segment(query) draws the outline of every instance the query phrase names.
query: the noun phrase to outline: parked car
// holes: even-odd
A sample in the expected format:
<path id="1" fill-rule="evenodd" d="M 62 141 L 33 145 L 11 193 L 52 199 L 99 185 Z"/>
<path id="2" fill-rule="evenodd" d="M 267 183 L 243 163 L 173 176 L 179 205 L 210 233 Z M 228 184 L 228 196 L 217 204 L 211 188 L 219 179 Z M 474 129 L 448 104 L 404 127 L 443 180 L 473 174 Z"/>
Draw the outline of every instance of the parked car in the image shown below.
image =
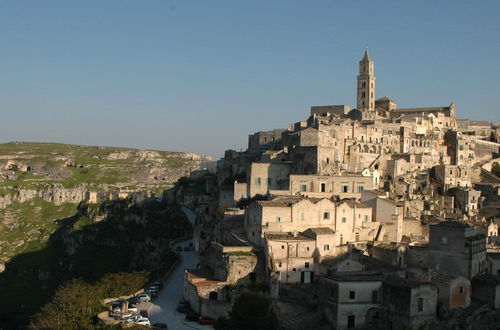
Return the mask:
<path id="1" fill-rule="evenodd" d="M 186 313 L 185 319 L 191 321 L 199 321 L 199 314 L 194 311 L 191 310 Z"/>
<path id="2" fill-rule="evenodd" d="M 181 252 L 183 250 L 181 246 L 177 246 L 176 249 L 176 251 Z"/>
<path id="3" fill-rule="evenodd" d="M 168 329 L 168 327 L 166 323 L 155 323 L 150 326 L 150 327 L 154 329 Z"/>
<path id="4" fill-rule="evenodd" d="M 132 297 L 128 299 L 127 300 L 129 304 L 130 305 L 134 305 L 140 302 L 141 301 L 137 298 L 139 297 L 133 296 L 135 297 Z"/>
<path id="5" fill-rule="evenodd" d="M 187 313 L 190 309 L 190 304 L 186 301 L 180 301 L 177 306 L 177 308 L 176 310 L 181 313 Z"/>
<path id="6" fill-rule="evenodd" d="M 120 316 L 122 320 L 126 320 L 133 316 L 133 313 L 129 311 L 127 312 L 120 315 L 122 316 Z"/>
<path id="7" fill-rule="evenodd" d="M 144 317 L 141 316 L 139 315 L 134 315 L 130 317 L 127 320 L 128 323 L 136 323 L 136 321 Z"/>
<path id="8" fill-rule="evenodd" d="M 207 324 L 211 325 L 215 324 L 215 319 L 212 318 L 208 316 L 200 316 L 198 321 L 199 321 L 200 324 Z"/>
<path id="9" fill-rule="evenodd" d="M 182 249 L 185 251 L 190 251 L 190 248 L 187 246 L 186 246 Z"/>
<path id="10" fill-rule="evenodd" d="M 140 310 L 139 315 L 143 317 L 147 318 L 149 317 L 148 312 L 147 310 Z"/>
<path id="11" fill-rule="evenodd" d="M 152 285 L 156 287 L 160 290 L 163 288 L 163 283 L 158 281 L 156 283 L 155 281 Z"/>
<path id="12" fill-rule="evenodd" d="M 121 306 L 119 305 L 113 305 L 111 310 L 113 314 L 114 313 L 120 313 L 121 311 Z"/>
<path id="13" fill-rule="evenodd" d="M 149 302 L 151 299 L 150 295 L 146 293 L 142 293 L 142 294 L 137 295 L 138 301 L 143 302 Z"/>
<path id="14" fill-rule="evenodd" d="M 136 324 L 149 326 L 150 324 L 150 320 L 147 318 L 145 317 L 143 317 L 139 319 L 135 322 L 134 323 Z"/>
<path id="15" fill-rule="evenodd" d="M 136 306 L 134 304 L 133 306 L 131 305 L 128 306 L 128 311 L 131 312 L 137 313 L 138 310 Z"/>
<path id="16" fill-rule="evenodd" d="M 159 291 L 155 288 L 157 287 L 149 287 L 145 292 L 149 294 L 150 297 L 156 297 L 158 292 Z"/>

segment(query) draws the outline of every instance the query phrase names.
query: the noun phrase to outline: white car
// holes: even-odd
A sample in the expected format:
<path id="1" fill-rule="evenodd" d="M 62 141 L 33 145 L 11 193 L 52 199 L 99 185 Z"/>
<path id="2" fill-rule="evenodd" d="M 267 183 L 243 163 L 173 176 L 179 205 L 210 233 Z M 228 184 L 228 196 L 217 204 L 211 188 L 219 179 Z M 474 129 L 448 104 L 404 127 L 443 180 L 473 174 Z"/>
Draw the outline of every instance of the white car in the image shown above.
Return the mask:
<path id="1" fill-rule="evenodd" d="M 138 300 L 142 302 L 149 302 L 151 299 L 150 295 L 146 293 L 142 293 L 137 296 Z"/>
<path id="2" fill-rule="evenodd" d="M 134 315 L 130 317 L 127 320 L 128 323 L 136 323 L 138 320 L 144 318 L 140 315 Z"/>
<path id="3" fill-rule="evenodd" d="M 129 313 L 130 312 L 137 313 L 138 311 L 137 307 L 135 306 L 131 307 L 130 305 L 128 308 Z"/>
<path id="4" fill-rule="evenodd" d="M 134 323 L 136 324 L 150 326 L 150 320 L 148 318 L 142 317 L 135 322 Z"/>

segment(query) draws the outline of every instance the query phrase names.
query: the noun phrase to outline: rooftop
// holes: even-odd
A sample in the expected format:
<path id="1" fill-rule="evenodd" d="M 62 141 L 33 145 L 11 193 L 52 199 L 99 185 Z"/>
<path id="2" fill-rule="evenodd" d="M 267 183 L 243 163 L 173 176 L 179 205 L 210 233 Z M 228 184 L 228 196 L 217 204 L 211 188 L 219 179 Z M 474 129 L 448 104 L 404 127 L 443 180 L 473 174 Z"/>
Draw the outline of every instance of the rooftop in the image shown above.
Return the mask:
<path id="1" fill-rule="evenodd" d="M 348 282 L 352 282 L 375 281 L 382 281 L 383 276 L 380 272 L 374 271 L 358 271 L 354 272 L 337 272 L 326 275 L 325 277 L 335 281 Z"/>
<path id="2" fill-rule="evenodd" d="M 306 236 L 301 233 L 295 233 L 297 234 L 289 233 L 271 233 L 267 232 L 269 233 L 265 233 L 265 237 L 267 240 L 282 241 L 313 241 L 315 240 L 311 238 Z"/>

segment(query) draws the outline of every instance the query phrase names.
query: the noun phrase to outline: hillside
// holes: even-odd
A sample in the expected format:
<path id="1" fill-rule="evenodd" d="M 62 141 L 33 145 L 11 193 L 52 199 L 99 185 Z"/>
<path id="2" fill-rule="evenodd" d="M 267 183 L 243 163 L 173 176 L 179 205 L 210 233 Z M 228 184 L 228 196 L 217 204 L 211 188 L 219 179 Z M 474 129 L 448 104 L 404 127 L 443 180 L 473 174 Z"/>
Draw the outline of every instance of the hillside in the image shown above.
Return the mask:
<path id="1" fill-rule="evenodd" d="M 0 145 L 0 236 L 0 273 L 6 262 L 16 254 L 35 251 L 43 247 L 49 236 L 56 228 L 55 220 L 74 215 L 79 202 L 99 197 L 99 201 L 138 194 L 147 197 L 157 194 L 170 187 L 180 178 L 198 167 L 200 162 L 211 158 L 191 153 L 185 153 L 108 147 L 72 145 L 49 143 L 14 142 Z"/>

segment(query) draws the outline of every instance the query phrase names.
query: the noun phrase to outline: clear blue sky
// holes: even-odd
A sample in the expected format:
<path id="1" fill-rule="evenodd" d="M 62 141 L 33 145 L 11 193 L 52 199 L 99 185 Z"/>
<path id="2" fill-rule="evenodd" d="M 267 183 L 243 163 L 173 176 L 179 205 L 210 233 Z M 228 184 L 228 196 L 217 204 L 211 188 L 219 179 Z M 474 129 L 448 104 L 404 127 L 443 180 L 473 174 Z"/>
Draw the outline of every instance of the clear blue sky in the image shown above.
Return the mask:
<path id="1" fill-rule="evenodd" d="M 39 1 L 0 0 L 0 142 L 17 141 L 44 141 L 94 145 L 126 146 L 168 150 L 191 151 L 218 156 L 226 149 L 244 149 L 249 134 L 255 131 L 286 127 L 290 123 L 306 118 L 311 105 L 346 104 L 355 106 L 357 64 L 367 44 L 374 61 L 377 80 L 377 97 L 387 96 L 397 101 L 401 107 L 444 106 L 456 102 L 459 118 L 500 121 L 500 1 L 302 1 L 134 0 Z"/>

